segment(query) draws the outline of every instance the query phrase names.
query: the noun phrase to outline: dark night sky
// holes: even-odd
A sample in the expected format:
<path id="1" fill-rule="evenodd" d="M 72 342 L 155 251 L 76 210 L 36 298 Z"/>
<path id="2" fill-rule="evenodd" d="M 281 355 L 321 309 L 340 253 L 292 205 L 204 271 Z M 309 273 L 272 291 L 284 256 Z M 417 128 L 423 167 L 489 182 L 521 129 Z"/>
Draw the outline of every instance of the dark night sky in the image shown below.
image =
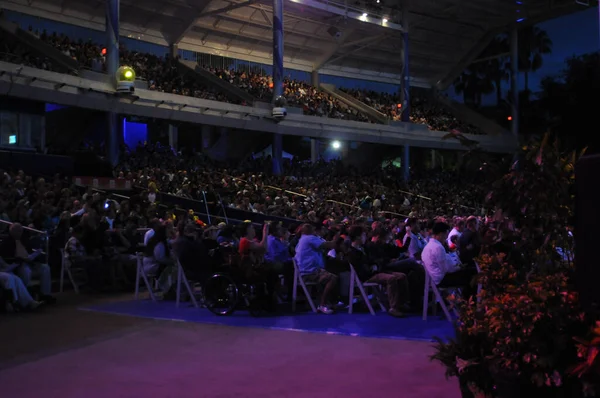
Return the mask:
<path id="1" fill-rule="evenodd" d="M 564 59 L 574 55 L 578 55 L 600 50 L 600 35 L 598 21 L 598 8 L 594 7 L 577 13 L 559 18 L 540 24 L 539 27 L 547 31 L 553 43 L 553 52 L 544 58 L 544 67 L 534 74 L 536 79 L 532 82 L 532 88 L 537 89 L 540 79 L 545 76 L 558 73 L 564 66 Z"/>
<path id="2" fill-rule="evenodd" d="M 552 53 L 545 56 L 542 68 L 529 76 L 530 85 L 530 89 L 534 92 L 538 91 L 540 82 L 543 77 L 550 75 L 558 75 L 565 65 L 565 59 L 574 55 L 579 55 L 600 50 L 600 31 L 599 24 L 598 7 L 592 7 L 577 13 L 562 17 L 539 24 L 538 26 L 547 32 L 553 43 L 553 49 Z M 485 104 L 495 104 L 495 94 L 491 94 L 484 99 Z M 456 100 L 462 100 L 462 96 L 456 95 L 451 88 L 450 93 Z M 520 89 L 524 84 L 524 79 L 522 74 L 520 74 Z M 508 83 L 505 84 L 505 94 L 508 90 Z"/>

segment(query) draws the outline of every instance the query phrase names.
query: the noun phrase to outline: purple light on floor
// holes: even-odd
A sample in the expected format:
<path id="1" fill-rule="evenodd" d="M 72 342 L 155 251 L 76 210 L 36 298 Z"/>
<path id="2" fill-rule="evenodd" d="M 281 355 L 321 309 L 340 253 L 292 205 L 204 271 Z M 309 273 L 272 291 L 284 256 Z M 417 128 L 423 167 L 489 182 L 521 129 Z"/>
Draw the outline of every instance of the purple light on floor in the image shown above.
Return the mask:
<path id="1" fill-rule="evenodd" d="M 526 19 L 524 18 L 519 18 L 521 19 L 517 19 L 516 22 L 519 23 L 524 21 Z"/>

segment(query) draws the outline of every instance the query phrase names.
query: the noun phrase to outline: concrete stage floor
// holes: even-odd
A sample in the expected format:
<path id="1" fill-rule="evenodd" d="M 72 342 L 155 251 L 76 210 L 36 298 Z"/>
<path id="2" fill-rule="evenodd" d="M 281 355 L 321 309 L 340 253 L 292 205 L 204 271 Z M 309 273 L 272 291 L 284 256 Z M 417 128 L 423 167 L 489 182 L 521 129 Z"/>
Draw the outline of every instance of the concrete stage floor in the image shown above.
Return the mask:
<path id="1" fill-rule="evenodd" d="M 59 296 L 59 304 L 37 313 L 0 316 L 0 396 L 10 398 L 224 398 L 228 397 L 269 398 L 338 398 L 402 397 L 427 398 L 460 398 L 457 379 L 445 380 L 443 366 L 428 360 L 432 350 L 430 342 L 367 338 L 156 320 L 78 310 L 79 307 L 127 299 L 131 296 L 109 297 L 66 295 Z"/>

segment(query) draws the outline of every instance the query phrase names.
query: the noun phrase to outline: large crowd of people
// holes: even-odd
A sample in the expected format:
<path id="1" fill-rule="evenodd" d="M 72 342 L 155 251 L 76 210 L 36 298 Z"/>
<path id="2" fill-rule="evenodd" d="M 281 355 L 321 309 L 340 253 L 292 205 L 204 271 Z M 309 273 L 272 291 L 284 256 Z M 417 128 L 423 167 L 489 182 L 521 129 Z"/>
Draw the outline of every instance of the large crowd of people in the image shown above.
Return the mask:
<path id="1" fill-rule="evenodd" d="M 294 259 L 304 278 L 324 285 L 318 308 L 321 313 L 330 314 L 340 305 L 347 305 L 353 298 L 339 286 L 339 278 L 353 265 L 361 280 L 381 284 L 387 293 L 390 316 L 403 316 L 406 312 L 420 310 L 425 268 L 433 267 L 436 283 L 463 283 L 467 292 L 473 269 L 469 264 L 481 244 L 476 225 L 480 217 L 424 217 L 416 212 L 406 219 L 388 215 L 379 210 L 402 198 L 380 196 L 371 201 L 365 198 L 356 205 L 321 208 L 333 191 L 321 191 L 317 180 L 290 174 L 280 182 L 294 181 L 293 188 L 305 192 L 307 196 L 285 197 L 287 190 L 268 187 L 265 182 L 276 183 L 264 174 L 265 181 L 256 180 L 252 183 L 224 174 L 241 171 L 220 169 L 215 165 L 197 163 L 183 172 L 174 157 L 147 147 L 129 155 L 118 178 L 130 178 L 146 187 L 127 199 L 118 200 L 94 189 L 77 187 L 58 176 L 50 180 L 29 177 L 21 172 L 3 172 L 1 214 L 4 223 L 0 267 L 0 298 L 10 310 L 33 310 L 56 301 L 51 293 L 51 275 L 57 276 L 62 264 L 62 248 L 67 268 L 82 270 L 82 282 L 92 291 L 132 289 L 137 263 L 136 252 L 143 252 L 143 267 L 149 274 L 156 275 L 165 299 L 174 296 L 175 265 L 178 258 L 189 276 L 201 281 L 222 264 L 240 261 L 251 265 L 250 270 L 267 284 L 273 296 L 267 308 L 275 308 L 276 299 L 290 300 Z M 288 225 L 266 223 L 260 235 L 251 223 L 206 225 L 193 213 L 158 203 L 157 189 L 184 190 L 190 184 L 225 195 L 233 193 L 230 205 L 251 212 L 261 211 L 271 214 L 283 214 L 293 218 Z M 354 185 L 362 178 L 356 175 L 339 184 L 342 196 L 352 193 L 358 197 L 369 194 L 364 186 Z M 271 275 L 284 275 L 284 288 L 277 281 Z M 167 161 L 160 170 L 153 167 L 153 161 Z M 334 165 L 318 165 L 312 168 L 336 170 Z M 270 188 L 279 191 L 281 196 L 270 199 Z M 251 199 L 262 197 L 265 203 L 253 204 Z M 50 251 L 44 252 L 46 238 L 50 240 Z M 454 225 L 450 239 L 447 235 L 450 228 L 447 223 Z M 251 164 L 245 175 L 254 172 Z M 291 163 L 287 171 L 291 174 L 294 169 Z M 193 191 L 188 189 L 187 194 L 193 198 Z M 220 176 L 208 180 L 207 175 Z M 461 234 L 468 239 L 462 243 Z"/>
<path id="2" fill-rule="evenodd" d="M 68 180 L 56 175 L 53 179 L 33 178 L 20 171 L 3 172 L 0 207 L 1 224 L 0 298 L 10 310 L 35 310 L 45 303 L 53 303 L 50 278 L 58 276 L 64 261 L 67 267 L 81 270 L 81 283 L 92 291 L 132 289 L 137 265 L 136 252 L 143 252 L 143 266 L 149 273 L 156 274 L 165 299 L 174 295 L 174 254 L 179 258 L 187 273 L 201 279 L 233 255 L 237 258 L 250 258 L 252 263 L 267 264 L 268 274 L 283 274 L 286 289 L 277 284 L 271 286 L 280 298 L 289 299 L 294 257 L 302 274 L 324 284 L 325 292 L 319 304 L 320 312 L 331 313 L 337 305 L 349 303 L 348 293 L 339 287 L 339 276 L 348 271 L 348 260 L 355 267 L 362 280 L 378 283 L 386 287 L 391 315 L 398 316 L 418 309 L 422 298 L 423 268 L 421 254 L 431 237 L 444 235 L 444 221 L 455 226 L 452 236 L 457 235 L 465 228 L 465 215 L 477 214 L 466 221 L 467 228 L 475 220 L 484 220 L 479 209 L 465 204 L 481 198 L 482 192 L 464 181 L 460 190 L 441 176 L 401 186 L 390 169 L 367 174 L 343 167 L 337 162 L 310 164 L 287 162 L 284 176 L 275 176 L 268 172 L 265 161 L 251 160 L 231 167 L 197 156 L 184 156 L 168 148 L 147 144 L 122 155 L 122 162 L 115 170 L 115 178 L 128 178 L 137 189 L 130 197 L 117 199 L 97 190 L 75 186 Z M 258 213 L 284 222 L 267 222 L 262 236 L 255 231 L 252 223 L 226 224 L 223 217 L 213 217 L 211 225 L 191 210 L 183 210 L 160 199 L 163 192 L 184 198 L 220 201 L 225 208 L 245 212 L 249 218 Z M 459 241 L 451 237 L 446 246 L 450 252 L 456 251 Z M 467 245 L 461 252 L 474 254 L 477 250 Z M 430 195 L 431 199 L 418 199 L 417 193 Z M 453 255 L 453 264 L 467 264 Z M 266 277 L 266 283 L 277 279 Z"/>
<path id="3" fill-rule="evenodd" d="M 297 160 L 285 160 L 283 176 L 271 175 L 271 160 L 267 158 L 249 159 L 232 167 L 214 162 L 201 155 L 184 156 L 159 145 L 140 146 L 133 152 L 123 154 L 122 161 L 117 170 L 122 177 L 134 180 L 135 184 L 146 187 L 150 182 L 157 191 L 198 200 L 202 199 L 203 192 L 217 190 L 226 206 L 242 210 L 302 220 L 317 218 L 352 216 L 376 218 L 387 214 L 398 217 L 414 215 L 430 216 L 442 214 L 451 215 L 481 214 L 482 200 L 486 193 L 485 188 L 468 178 L 441 171 L 429 174 L 426 179 L 418 179 L 405 183 L 402 179 L 400 170 L 393 167 L 365 172 L 336 161 L 327 162 L 321 161 L 315 165 Z"/>
<path id="4" fill-rule="evenodd" d="M 130 51 L 122 47 L 120 52 L 121 64 L 131 65 L 139 76 L 147 81 L 149 89 L 170 93 L 224 102 L 233 102 L 244 105 L 242 100 L 235 101 L 217 89 L 200 83 L 196 79 L 181 74 L 176 65 L 176 60 L 169 56 L 160 57 L 152 54 Z M 365 122 L 377 122 L 367 115 L 349 106 L 306 82 L 285 78 L 284 84 L 285 96 L 289 105 L 301 108 L 306 115 L 325 117 Z M 63 34 L 39 32 L 30 27 L 29 31 L 43 41 L 57 48 L 65 55 L 77 61 L 82 67 L 100 72 L 105 71 L 105 56 L 102 45 L 88 41 L 74 40 Z M 458 119 L 448 110 L 434 101 L 421 96 L 414 96 L 411 101 L 411 113 L 410 118 L 413 123 L 426 124 L 431 130 L 442 131 L 458 130 L 463 133 L 480 134 L 479 129 Z M 259 100 L 271 101 L 273 84 L 272 77 L 264 73 L 258 73 L 243 69 L 238 70 L 217 68 L 206 64 L 205 68 L 221 78 L 246 91 Z M 399 99 L 397 95 L 357 90 L 345 90 L 346 92 L 395 121 L 400 119 Z M 17 61 L 32 66 L 52 70 L 51 62 L 46 58 L 33 55 L 24 48 L 2 44 L 6 51 L 0 54 L 4 60 L 10 54 L 18 54 Z"/>
<path id="5" fill-rule="evenodd" d="M 477 127 L 457 119 L 449 110 L 435 101 L 424 96 L 419 96 L 413 91 L 410 103 L 410 121 L 414 123 L 427 125 L 430 130 L 439 131 L 450 131 L 457 130 L 463 133 L 472 134 L 483 134 Z M 402 102 L 399 94 L 393 94 L 377 92 L 370 90 L 351 90 L 342 88 L 342 90 L 387 116 L 394 121 L 400 121 L 402 114 Z"/>

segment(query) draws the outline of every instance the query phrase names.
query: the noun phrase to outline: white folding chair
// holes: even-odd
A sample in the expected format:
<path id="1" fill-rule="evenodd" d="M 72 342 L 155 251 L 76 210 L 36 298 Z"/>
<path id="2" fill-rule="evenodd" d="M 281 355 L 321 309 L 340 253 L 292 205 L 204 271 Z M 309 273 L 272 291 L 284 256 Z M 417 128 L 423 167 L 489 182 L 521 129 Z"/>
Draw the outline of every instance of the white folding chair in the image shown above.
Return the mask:
<path id="1" fill-rule="evenodd" d="M 434 282 L 426 268 L 427 267 L 423 267 L 425 272 L 425 279 L 423 309 L 423 320 L 426 321 L 428 312 L 429 304 L 429 296 L 432 291 L 435 299 L 432 302 L 433 307 L 432 311 L 433 315 L 436 315 L 437 309 L 435 304 L 439 303 L 446 317 L 449 322 L 453 323 L 453 320 L 448 309 L 440 289 Z"/>
<path id="2" fill-rule="evenodd" d="M 294 276 L 292 298 L 292 312 L 295 312 L 296 308 L 297 295 L 298 283 L 301 286 L 308 302 L 313 312 L 317 313 L 317 309 L 312 299 L 309 291 L 307 286 L 313 286 L 318 284 L 315 282 L 305 282 L 303 279 L 295 259 L 293 259 L 294 271 Z"/>
<path id="3" fill-rule="evenodd" d="M 60 249 L 61 258 L 61 262 L 60 285 L 60 291 L 62 294 L 64 287 L 64 283 L 65 273 L 66 273 L 76 293 L 79 294 L 79 289 L 78 285 L 75 281 L 73 275 L 71 271 L 71 265 L 69 258 L 68 258 L 64 248 Z"/>
<path id="4" fill-rule="evenodd" d="M 363 300 L 366 304 L 369 311 L 372 316 L 376 315 L 365 289 L 366 288 L 371 288 L 375 290 L 375 294 L 381 309 L 382 309 L 385 313 L 386 309 L 382 302 L 380 298 L 381 291 L 380 290 L 381 286 L 377 283 L 361 282 L 352 264 L 349 264 L 350 268 L 349 300 L 350 301 L 348 311 L 349 315 L 353 313 L 354 297 L 355 288 L 358 287 Z"/>
<path id="5" fill-rule="evenodd" d="M 194 294 L 193 290 L 189 283 L 179 259 L 176 260 L 178 269 L 177 278 L 176 304 L 177 309 L 179 306 L 181 295 L 181 286 L 183 282 L 193 304 L 194 308 L 200 308 Z"/>
<path id="6" fill-rule="evenodd" d="M 136 255 L 137 263 L 136 277 L 135 288 L 135 297 L 134 295 L 135 300 L 138 300 L 139 292 L 140 276 L 143 280 L 145 285 L 149 292 L 150 296 L 153 301 L 157 301 L 156 296 L 148 275 L 146 273 L 143 266 L 143 253 L 138 252 Z"/>

